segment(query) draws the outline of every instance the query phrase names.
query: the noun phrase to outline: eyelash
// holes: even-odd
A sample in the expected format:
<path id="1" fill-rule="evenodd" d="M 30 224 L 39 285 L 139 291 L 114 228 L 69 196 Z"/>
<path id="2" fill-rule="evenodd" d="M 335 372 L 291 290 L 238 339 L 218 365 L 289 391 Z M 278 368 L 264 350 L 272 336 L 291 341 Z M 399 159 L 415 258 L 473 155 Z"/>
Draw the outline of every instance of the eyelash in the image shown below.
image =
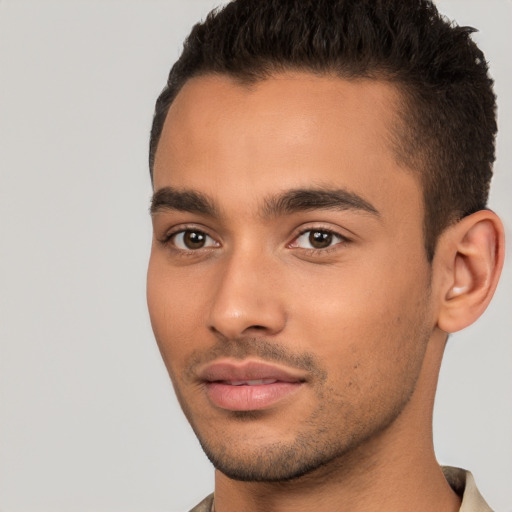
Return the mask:
<path id="1" fill-rule="evenodd" d="M 161 239 L 159 241 L 162 245 L 169 248 L 173 251 L 179 256 L 184 256 L 184 257 L 196 255 L 201 249 L 206 250 L 216 247 L 207 247 L 195 249 L 184 249 L 177 247 L 172 242 L 178 235 L 188 233 L 197 233 L 202 234 L 211 239 L 215 241 L 214 237 L 208 234 L 206 230 L 197 228 L 193 226 L 181 226 L 170 232 L 165 234 L 165 236 Z"/>
<path id="2" fill-rule="evenodd" d="M 325 233 L 332 236 L 340 239 L 340 241 L 329 246 L 324 248 L 307 248 L 295 247 L 300 249 L 308 255 L 325 255 L 329 254 L 334 251 L 338 250 L 338 245 L 345 245 L 351 242 L 352 240 L 336 231 L 328 228 L 322 227 L 309 227 L 302 230 L 298 233 L 288 245 L 289 248 L 295 242 L 302 236 L 308 233 Z"/>
<path id="3" fill-rule="evenodd" d="M 337 250 L 337 246 L 351 243 L 352 240 L 336 231 L 323 227 L 309 227 L 300 231 L 294 236 L 292 240 L 286 247 L 293 249 L 299 249 L 307 255 L 325 255 L 329 254 L 333 251 Z M 195 249 L 184 249 L 177 247 L 172 242 L 178 235 L 190 232 L 202 234 L 216 242 L 215 238 L 208 234 L 206 230 L 197 228 L 192 226 L 182 226 L 165 235 L 164 238 L 159 240 L 161 244 L 172 249 L 177 255 L 186 257 L 196 255 L 202 250 L 208 250 L 216 248 L 215 246 L 203 247 Z M 341 241 L 323 248 L 315 248 L 293 247 L 292 244 L 296 242 L 300 237 L 308 233 L 315 233 L 313 232 L 325 233 L 339 239 Z"/>

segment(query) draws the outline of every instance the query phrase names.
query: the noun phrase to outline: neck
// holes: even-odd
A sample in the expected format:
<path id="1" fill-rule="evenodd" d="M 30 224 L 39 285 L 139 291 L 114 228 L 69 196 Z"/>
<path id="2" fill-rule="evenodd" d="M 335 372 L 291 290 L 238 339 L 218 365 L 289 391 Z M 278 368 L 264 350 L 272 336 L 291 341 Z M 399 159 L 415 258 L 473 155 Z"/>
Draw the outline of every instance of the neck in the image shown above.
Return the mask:
<path id="1" fill-rule="evenodd" d="M 398 419 L 384 431 L 349 453 L 302 477 L 286 482 L 243 482 L 232 480 L 217 470 L 215 484 L 215 512 L 233 512 L 241 510 L 249 512 L 301 512 L 321 510 L 325 512 L 380 512 L 384 510 L 426 512 L 457 512 L 461 501 L 448 485 L 435 458 L 432 439 L 432 412 L 436 384 L 445 341 L 444 333 L 437 332 L 430 341 L 415 393 Z"/>

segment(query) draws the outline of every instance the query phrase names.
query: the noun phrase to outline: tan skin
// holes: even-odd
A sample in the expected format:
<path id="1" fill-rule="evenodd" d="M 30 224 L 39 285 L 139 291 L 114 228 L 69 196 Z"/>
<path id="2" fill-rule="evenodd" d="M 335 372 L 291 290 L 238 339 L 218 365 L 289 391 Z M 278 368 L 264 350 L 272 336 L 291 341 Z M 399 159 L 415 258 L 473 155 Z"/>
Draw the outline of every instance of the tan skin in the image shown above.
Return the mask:
<path id="1" fill-rule="evenodd" d="M 154 237 L 148 273 L 148 303 L 154 332 L 181 404 L 206 452 L 216 462 L 215 505 L 216 512 L 253 511 L 457 511 L 461 502 L 447 484 L 436 461 L 432 443 L 432 410 L 437 379 L 447 335 L 472 323 L 484 310 L 495 288 L 503 260 L 503 231 L 499 219 L 490 211 L 478 212 L 449 228 L 441 237 L 433 264 L 426 260 L 422 228 L 424 207 L 417 173 L 399 166 L 389 140 L 399 95 L 391 85 L 377 81 L 345 81 L 337 78 L 290 72 L 247 87 L 227 77 L 205 76 L 188 81 L 169 110 L 156 156 L 154 171 L 154 193 L 173 189 L 178 195 L 164 195 L 152 214 Z M 301 380 L 293 392 L 257 411 L 232 411 L 213 401 L 201 373 L 211 361 L 233 364 L 269 362 Z M 314 203 L 305 209 L 303 199 L 283 208 L 283 198 L 307 190 Z M 207 200 L 209 208 L 197 208 L 182 199 L 184 190 Z M 318 191 L 343 191 L 339 204 L 319 200 Z"/>

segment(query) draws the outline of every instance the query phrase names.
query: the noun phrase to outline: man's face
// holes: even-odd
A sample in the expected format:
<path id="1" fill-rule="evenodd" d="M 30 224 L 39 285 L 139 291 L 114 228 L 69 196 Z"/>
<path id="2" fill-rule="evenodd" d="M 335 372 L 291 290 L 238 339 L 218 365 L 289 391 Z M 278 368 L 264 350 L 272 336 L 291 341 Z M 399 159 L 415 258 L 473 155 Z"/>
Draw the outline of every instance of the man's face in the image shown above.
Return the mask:
<path id="1" fill-rule="evenodd" d="M 359 449 L 393 428 L 415 391 L 427 344 L 435 325 L 430 300 L 430 267 L 425 258 L 423 239 L 423 205 L 417 177 L 397 165 L 390 141 L 397 94 L 391 86 L 377 81 L 348 81 L 299 73 L 277 76 L 247 88 L 226 77 L 201 77 L 190 80 L 178 95 L 169 111 L 156 155 L 153 211 L 154 237 L 148 274 L 148 302 L 154 333 L 182 407 L 210 459 L 224 473 L 233 478 L 252 480 L 280 480 L 298 476 Z"/>

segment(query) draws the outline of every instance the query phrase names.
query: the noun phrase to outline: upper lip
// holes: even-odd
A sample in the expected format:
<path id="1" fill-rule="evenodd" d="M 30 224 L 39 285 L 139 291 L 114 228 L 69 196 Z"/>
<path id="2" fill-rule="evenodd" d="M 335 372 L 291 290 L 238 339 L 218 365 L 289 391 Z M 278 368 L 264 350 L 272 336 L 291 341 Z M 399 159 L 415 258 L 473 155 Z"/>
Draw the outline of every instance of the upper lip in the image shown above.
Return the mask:
<path id="1" fill-rule="evenodd" d="M 287 382 L 302 382 L 306 380 L 298 371 L 263 362 L 255 361 L 245 361 L 237 362 L 226 360 L 215 362 L 208 364 L 199 370 L 198 375 L 201 380 L 208 382 L 261 380 L 266 379 Z"/>

